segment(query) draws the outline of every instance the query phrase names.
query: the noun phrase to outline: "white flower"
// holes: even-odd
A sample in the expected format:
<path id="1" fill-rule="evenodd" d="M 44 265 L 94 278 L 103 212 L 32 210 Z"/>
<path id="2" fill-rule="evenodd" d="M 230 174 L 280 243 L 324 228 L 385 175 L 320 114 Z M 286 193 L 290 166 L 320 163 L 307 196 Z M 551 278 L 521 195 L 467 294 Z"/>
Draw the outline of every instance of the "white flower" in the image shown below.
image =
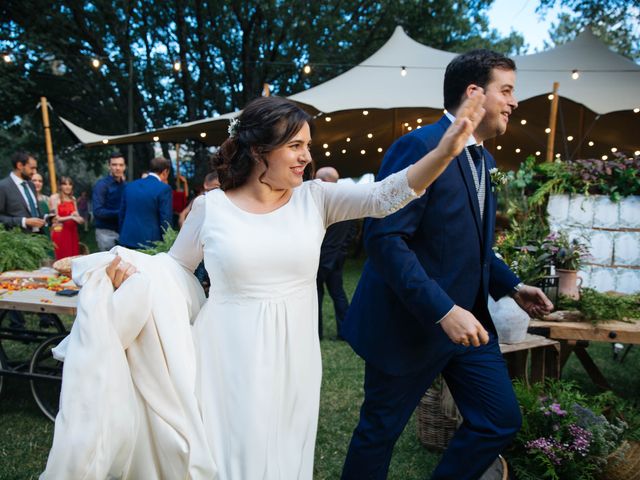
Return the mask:
<path id="1" fill-rule="evenodd" d="M 229 123 L 228 130 L 229 137 L 234 137 L 237 135 L 240 124 L 240 122 L 238 118 L 232 118 L 234 119 L 230 119 Z"/>
<path id="2" fill-rule="evenodd" d="M 498 191 L 502 185 L 507 184 L 508 180 L 508 175 L 501 171 L 496 167 L 492 167 L 489 171 L 492 188 L 493 191 Z"/>

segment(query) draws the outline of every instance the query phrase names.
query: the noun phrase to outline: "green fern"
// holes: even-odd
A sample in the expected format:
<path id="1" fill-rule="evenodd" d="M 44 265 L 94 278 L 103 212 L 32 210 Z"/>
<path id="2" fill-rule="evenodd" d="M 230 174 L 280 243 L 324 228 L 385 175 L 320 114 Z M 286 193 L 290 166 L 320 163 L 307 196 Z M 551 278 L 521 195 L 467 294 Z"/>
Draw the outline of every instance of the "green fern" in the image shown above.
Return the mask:
<path id="1" fill-rule="evenodd" d="M 162 240 L 152 242 L 152 246 L 141 250 L 140 251 L 147 254 L 152 255 L 159 253 L 168 252 L 172 246 L 178 234 L 178 231 L 169 226 L 165 230 L 163 227 L 163 236 Z"/>
<path id="2" fill-rule="evenodd" d="M 40 234 L 32 234 L 26 233 L 18 228 L 6 230 L 4 226 L 0 224 L 0 272 L 11 270 L 34 270 L 39 268 L 43 260 L 50 258 L 53 251 L 53 243 L 47 236 Z"/>

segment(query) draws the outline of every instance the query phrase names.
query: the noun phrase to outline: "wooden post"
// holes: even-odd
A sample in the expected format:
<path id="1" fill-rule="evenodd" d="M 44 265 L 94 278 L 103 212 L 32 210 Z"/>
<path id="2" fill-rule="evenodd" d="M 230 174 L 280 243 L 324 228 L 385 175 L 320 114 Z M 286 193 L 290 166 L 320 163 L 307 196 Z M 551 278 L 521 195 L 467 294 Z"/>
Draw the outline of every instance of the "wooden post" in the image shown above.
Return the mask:
<path id="1" fill-rule="evenodd" d="M 578 129 L 579 135 L 578 140 L 579 138 L 579 145 L 577 150 L 574 154 L 576 159 L 582 158 L 582 152 L 585 139 L 584 136 L 584 107 L 581 103 L 579 113 L 579 125 Z"/>
<path id="2" fill-rule="evenodd" d="M 269 97 L 270 95 L 270 86 L 268 83 L 264 83 L 263 86 L 263 96 L 265 97 Z"/>
<path id="3" fill-rule="evenodd" d="M 45 144 L 47 156 L 48 169 L 49 173 L 51 190 L 52 194 L 57 192 L 57 183 L 53 152 L 48 111 L 48 105 L 46 97 L 42 96 L 40 104 L 42 113 L 45 137 Z"/>
<path id="4" fill-rule="evenodd" d="M 549 125 L 550 131 L 548 135 L 547 146 L 546 159 L 547 163 L 553 161 L 554 140 L 555 142 L 556 125 L 558 105 L 559 100 L 558 95 L 559 82 L 553 82 L 553 96 L 550 113 L 549 121 Z"/>
<path id="5" fill-rule="evenodd" d="M 179 179 L 180 175 L 180 156 L 179 152 L 180 144 L 176 142 L 175 146 L 176 154 L 176 190 L 181 191 L 181 184 Z"/>

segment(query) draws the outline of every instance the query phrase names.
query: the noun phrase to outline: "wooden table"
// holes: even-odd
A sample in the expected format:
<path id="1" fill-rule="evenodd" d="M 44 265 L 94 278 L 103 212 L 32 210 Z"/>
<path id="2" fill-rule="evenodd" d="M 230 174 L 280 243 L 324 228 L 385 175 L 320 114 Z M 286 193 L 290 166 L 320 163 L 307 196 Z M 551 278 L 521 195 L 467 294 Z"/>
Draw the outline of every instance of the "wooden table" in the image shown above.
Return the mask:
<path id="1" fill-rule="evenodd" d="M 528 384 L 542 381 L 546 378 L 559 378 L 560 372 L 560 344 L 558 341 L 541 336 L 528 333 L 525 339 L 521 342 L 513 344 L 500 344 L 500 348 L 508 367 L 509 373 L 511 378 L 519 378 L 523 380 Z"/>
<path id="2" fill-rule="evenodd" d="M 75 315 L 77 306 L 77 296 L 72 297 L 68 297 L 57 295 L 53 291 L 42 288 L 17 291 L 0 290 L 0 310 L 13 310 L 25 312 L 64 314 Z"/>
<path id="3" fill-rule="evenodd" d="M 53 362 L 51 351 L 67 333 L 64 325 L 57 316 L 61 314 L 75 315 L 77 307 L 77 296 L 69 297 L 57 295 L 53 291 L 43 288 L 16 291 L 0 290 L 0 390 L 2 390 L 4 377 L 21 378 L 30 382 L 32 393 L 37 404 L 49 419 L 54 420 L 58 409 L 58 400 L 62 375 L 61 364 Z M 23 317 L 23 325 L 12 326 L 9 317 L 9 311 L 27 312 L 47 315 L 38 315 L 39 319 L 29 319 L 30 325 Z M 35 349 L 25 358 L 23 348 L 18 351 L 19 358 L 13 358 L 16 350 L 7 348 L 12 342 L 32 345 Z"/>
<path id="4" fill-rule="evenodd" d="M 605 390 L 611 389 L 604 376 L 588 353 L 587 348 L 590 341 L 607 342 L 611 343 L 618 342 L 633 345 L 640 345 L 640 322 L 631 323 L 618 321 L 602 321 L 595 325 L 588 322 L 560 322 L 532 320 L 529 326 L 529 332 L 543 335 L 551 339 L 557 340 L 561 343 L 560 368 L 563 367 L 573 351 L 587 372 L 596 385 Z"/>

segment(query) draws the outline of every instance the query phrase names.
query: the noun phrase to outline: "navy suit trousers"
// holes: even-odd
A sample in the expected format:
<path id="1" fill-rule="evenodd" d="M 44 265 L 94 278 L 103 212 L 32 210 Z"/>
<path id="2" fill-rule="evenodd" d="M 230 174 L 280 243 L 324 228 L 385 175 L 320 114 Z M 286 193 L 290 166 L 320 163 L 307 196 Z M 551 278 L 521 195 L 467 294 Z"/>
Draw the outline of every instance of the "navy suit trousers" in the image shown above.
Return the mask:
<path id="1" fill-rule="evenodd" d="M 384 373 L 367 362 L 365 369 L 365 399 L 360 412 L 360 421 L 354 432 L 346 459 L 342 476 L 342 480 L 386 480 L 394 445 L 422 397 L 437 375 L 441 370 L 464 420 L 432 475 L 431 480 L 469 480 L 478 479 L 515 436 L 521 425 L 520 411 L 496 336 L 491 332 L 489 344 L 478 347 L 465 347 L 444 341 L 435 363 L 413 375 L 395 376 Z"/>

